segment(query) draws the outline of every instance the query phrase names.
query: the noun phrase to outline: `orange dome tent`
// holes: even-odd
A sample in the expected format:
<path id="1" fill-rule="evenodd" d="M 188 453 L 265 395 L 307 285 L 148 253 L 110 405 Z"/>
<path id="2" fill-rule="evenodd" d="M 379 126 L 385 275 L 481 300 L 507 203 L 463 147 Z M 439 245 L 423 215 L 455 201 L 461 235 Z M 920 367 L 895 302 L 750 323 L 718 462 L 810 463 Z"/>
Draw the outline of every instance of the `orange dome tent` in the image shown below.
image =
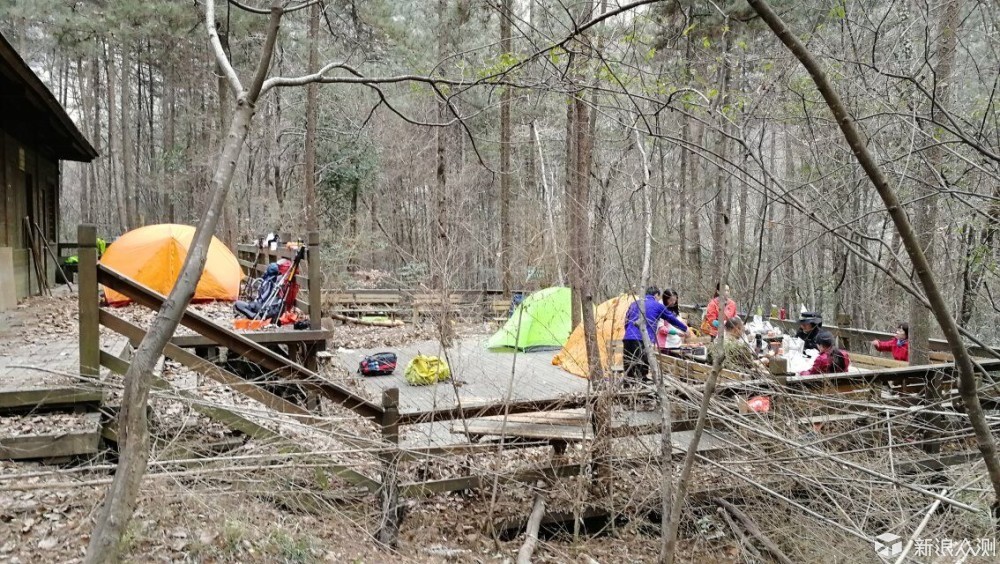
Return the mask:
<path id="1" fill-rule="evenodd" d="M 182 267 L 195 232 L 195 227 L 175 224 L 161 224 L 142 227 L 124 234 L 108 247 L 101 259 L 101 264 L 164 295 L 171 291 Z M 242 272 L 236 257 L 222 242 L 213 236 L 211 241 L 204 271 L 197 285 L 193 301 L 209 301 L 214 300 L 235 301 L 238 295 Z M 123 305 L 130 302 L 128 297 L 109 289 L 105 289 L 107 301 L 112 305 Z"/>
<path id="2" fill-rule="evenodd" d="M 595 318 L 597 333 L 597 342 L 602 366 L 606 372 L 610 365 L 609 356 L 611 348 L 611 341 L 624 339 L 625 315 L 634 298 L 624 295 L 620 295 L 605 302 L 596 307 Z M 577 376 L 589 378 L 589 364 L 587 358 L 582 322 L 575 328 L 564 346 L 553 358 L 552 363 Z M 621 358 L 616 359 L 620 364 Z"/>

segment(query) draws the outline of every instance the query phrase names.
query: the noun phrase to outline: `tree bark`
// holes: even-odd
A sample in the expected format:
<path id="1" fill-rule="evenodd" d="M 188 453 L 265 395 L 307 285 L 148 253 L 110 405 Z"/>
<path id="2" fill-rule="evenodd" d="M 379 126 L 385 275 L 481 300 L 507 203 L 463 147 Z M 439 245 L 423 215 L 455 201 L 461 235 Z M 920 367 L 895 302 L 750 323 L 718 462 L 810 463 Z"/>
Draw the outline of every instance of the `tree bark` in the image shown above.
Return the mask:
<path id="1" fill-rule="evenodd" d="M 839 96 L 830 83 L 819 63 L 772 9 L 766 0 L 747 0 L 750 5 L 807 70 L 833 114 L 854 154 L 876 189 L 895 225 L 933 312 L 951 349 L 959 375 L 959 391 L 965 406 L 994 491 L 993 513 L 994 519 L 1000 517 L 1000 460 L 977 393 L 978 380 L 971 357 L 962 340 L 958 327 L 950 313 L 915 231 L 888 180 L 870 152 L 865 139 L 855 125 L 855 121 L 847 112 Z"/>

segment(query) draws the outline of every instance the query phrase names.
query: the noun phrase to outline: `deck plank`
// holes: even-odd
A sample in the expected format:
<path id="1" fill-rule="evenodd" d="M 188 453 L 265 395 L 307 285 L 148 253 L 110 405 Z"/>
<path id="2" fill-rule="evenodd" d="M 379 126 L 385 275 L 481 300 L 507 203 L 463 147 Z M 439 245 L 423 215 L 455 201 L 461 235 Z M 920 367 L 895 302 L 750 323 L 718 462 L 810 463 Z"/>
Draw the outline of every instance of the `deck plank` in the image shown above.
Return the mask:
<path id="1" fill-rule="evenodd" d="M 81 403 L 99 403 L 104 395 L 99 386 L 80 376 L 79 363 L 79 349 L 76 341 L 62 334 L 48 342 L 30 343 L 18 343 L 7 348 L 0 358 L 0 410 L 19 409 L 42 406 L 67 405 Z M 113 337 L 102 335 L 101 347 L 104 351 L 118 353 L 126 343 L 125 339 L 118 336 Z"/>

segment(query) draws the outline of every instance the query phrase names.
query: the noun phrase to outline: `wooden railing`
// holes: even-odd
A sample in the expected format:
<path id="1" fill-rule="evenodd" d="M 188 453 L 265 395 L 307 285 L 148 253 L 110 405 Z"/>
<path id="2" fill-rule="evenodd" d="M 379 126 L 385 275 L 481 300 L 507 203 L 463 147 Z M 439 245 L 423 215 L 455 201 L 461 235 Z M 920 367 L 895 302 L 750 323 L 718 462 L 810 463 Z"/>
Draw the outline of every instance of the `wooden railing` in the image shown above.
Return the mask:
<path id="1" fill-rule="evenodd" d="M 463 313 L 480 316 L 484 319 L 499 320 L 505 319 L 510 306 L 511 300 L 500 289 L 489 289 L 485 287 L 478 289 L 452 289 L 445 292 L 421 289 L 331 289 L 323 291 L 323 303 L 326 311 L 348 316 L 357 315 L 383 314 L 393 317 L 409 317 L 415 320 L 420 317 L 438 314 L 444 312 Z"/>

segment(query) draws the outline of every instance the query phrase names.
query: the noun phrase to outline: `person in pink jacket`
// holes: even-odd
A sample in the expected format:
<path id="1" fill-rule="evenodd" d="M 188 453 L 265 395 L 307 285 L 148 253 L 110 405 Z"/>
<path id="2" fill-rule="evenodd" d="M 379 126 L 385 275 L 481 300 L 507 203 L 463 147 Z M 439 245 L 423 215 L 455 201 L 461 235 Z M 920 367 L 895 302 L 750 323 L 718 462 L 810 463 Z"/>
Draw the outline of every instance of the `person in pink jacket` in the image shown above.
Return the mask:
<path id="1" fill-rule="evenodd" d="M 908 361 L 909 344 L 908 339 L 908 323 L 902 322 L 897 328 L 894 339 L 883 341 L 874 340 L 870 343 L 877 351 L 886 352 L 891 352 L 894 359 L 898 361 Z"/>

